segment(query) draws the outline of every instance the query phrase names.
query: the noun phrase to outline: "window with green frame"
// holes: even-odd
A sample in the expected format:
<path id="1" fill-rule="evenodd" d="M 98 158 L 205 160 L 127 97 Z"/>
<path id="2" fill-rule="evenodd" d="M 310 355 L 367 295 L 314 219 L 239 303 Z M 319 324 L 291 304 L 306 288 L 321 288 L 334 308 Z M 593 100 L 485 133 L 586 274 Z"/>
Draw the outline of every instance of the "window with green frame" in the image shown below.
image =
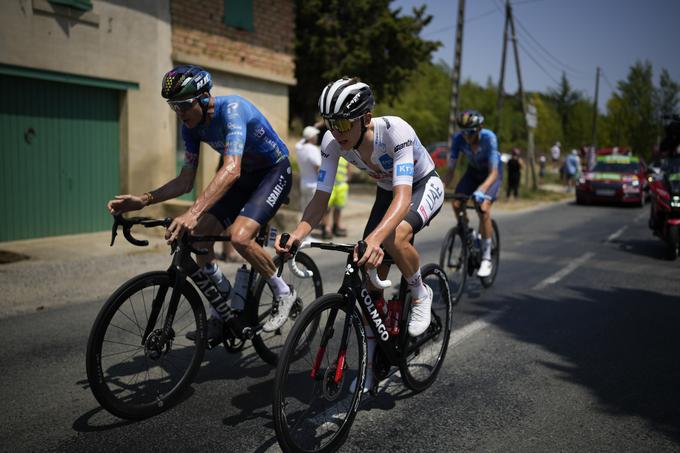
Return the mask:
<path id="1" fill-rule="evenodd" d="M 84 11 L 90 11 L 92 8 L 92 4 L 91 0 L 48 0 L 49 3 L 61 5 L 70 7 Z"/>
<path id="2" fill-rule="evenodd" d="M 224 21 L 225 25 L 249 31 L 254 31 L 253 18 L 253 0 L 224 0 Z"/>
<path id="3" fill-rule="evenodd" d="M 177 117 L 177 127 L 175 159 L 176 163 L 176 174 L 179 175 L 184 165 L 184 156 L 185 152 L 184 143 L 181 132 L 182 128 L 182 124 L 181 120 Z M 196 185 L 194 184 L 191 192 L 183 194 L 178 198 L 181 200 L 195 201 L 196 197 Z"/>

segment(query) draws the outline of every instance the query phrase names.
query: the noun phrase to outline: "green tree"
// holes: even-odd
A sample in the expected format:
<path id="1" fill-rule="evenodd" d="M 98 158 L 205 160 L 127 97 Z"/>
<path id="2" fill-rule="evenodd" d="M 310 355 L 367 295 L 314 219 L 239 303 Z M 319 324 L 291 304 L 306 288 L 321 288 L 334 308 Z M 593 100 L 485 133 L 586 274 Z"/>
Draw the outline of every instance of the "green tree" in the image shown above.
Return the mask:
<path id="1" fill-rule="evenodd" d="M 399 116 L 408 122 L 418 134 L 419 138 L 424 145 L 438 141 L 447 141 L 448 123 L 450 80 L 450 69 L 444 62 L 438 64 L 426 63 L 421 64 L 416 72 L 409 77 L 408 82 L 398 98 L 390 105 L 382 103 L 377 105 L 375 112 L 376 116 L 391 115 Z"/>
<path id="2" fill-rule="evenodd" d="M 580 120 L 575 124 L 569 124 L 571 123 L 578 105 L 584 101 L 584 95 L 578 91 L 573 90 L 564 72 L 563 71 L 559 86 L 555 89 L 550 89 L 546 95 L 546 99 L 553 105 L 559 116 L 561 124 L 561 128 L 564 135 L 564 147 L 574 147 L 580 145 L 581 140 L 575 139 L 574 135 L 579 137 L 582 125 Z"/>
<path id="3" fill-rule="evenodd" d="M 660 76 L 660 80 L 659 87 L 657 91 L 657 102 L 659 115 L 661 120 L 665 117 L 678 113 L 678 106 L 680 102 L 679 98 L 680 90 L 680 85 L 672 79 L 669 73 L 666 69 L 662 69 Z"/>
<path id="4" fill-rule="evenodd" d="M 652 77 L 652 66 L 650 62 L 642 62 L 638 61 L 630 68 L 626 81 L 618 81 L 618 89 L 622 103 L 622 121 L 630 122 L 630 126 L 621 134 L 634 153 L 647 157 L 651 156 L 651 151 L 657 139 L 659 126 L 656 120 L 655 90 Z"/>
<path id="5" fill-rule="evenodd" d="M 402 91 L 409 77 L 421 63 L 430 61 L 432 52 L 438 48 L 441 43 L 421 39 L 418 34 L 432 19 L 426 12 L 426 7 L 413 8 L 412 15 L 401 15 L 401 9 L 390 10 L 391 0 L 296 0 L 296 34 L 295 53 L 297 86 L 292 89 L 291 117 L 300 116 L 306 124 L 312 122 L 316 116 L 318 96 L 325 85 L 331 81 L 346 75 L 359 77 L 370 84 L 378 102 L 389 103 Z"/>
<path id="6" fill-rule="evenodd" d="M 560 117 L 550 101 L 538 93 L 534 93 L 531 98 L 537 110 L 537 125 L 534 135 L 535 146 L 537 154 L 548 152 L 551 146 L 557 141 L 563 141 L 561 121 Z"/>

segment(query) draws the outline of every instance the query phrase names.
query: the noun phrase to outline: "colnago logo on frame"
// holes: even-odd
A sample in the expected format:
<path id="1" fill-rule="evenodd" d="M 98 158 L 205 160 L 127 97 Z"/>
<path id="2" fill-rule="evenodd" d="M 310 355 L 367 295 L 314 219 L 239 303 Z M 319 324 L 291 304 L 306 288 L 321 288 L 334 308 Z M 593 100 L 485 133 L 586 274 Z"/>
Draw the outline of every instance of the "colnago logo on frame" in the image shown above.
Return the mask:
<path id="1" fill-rule="evenodd" d="M 361 292 L 361 297 L 362 295 L 364 305 L 366 306 L 369 312 L 370 317 L 370 321 L 372 321 L 376 327 L 381 340 L 384 341 L 389 341 L 389 334 L 371 298 L 367 290 L 364 287 Z"/>

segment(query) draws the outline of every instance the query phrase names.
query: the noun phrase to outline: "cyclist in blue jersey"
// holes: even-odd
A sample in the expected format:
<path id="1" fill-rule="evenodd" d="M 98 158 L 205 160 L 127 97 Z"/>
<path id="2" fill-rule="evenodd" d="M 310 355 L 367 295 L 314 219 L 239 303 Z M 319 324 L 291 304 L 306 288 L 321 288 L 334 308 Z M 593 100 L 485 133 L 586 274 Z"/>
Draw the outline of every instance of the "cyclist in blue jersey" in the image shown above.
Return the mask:
<path id="1" fill-rule="evenodd" d="M 292 178 L 287 147 L 274 131 L 271 125 L 252 103 L 238 96 L 211 96 L 212 80 L 208 72 L 197 66 L 183 65 L 170 70 L 163 78 L 161 94 L 182 122 L 182 134 L 185 144 L 185 164 L 178 176 L 162 186 L 141 195 L 119 195 L 108 203 L 109 211 L 114 214 L 140 209 L 151 204 L 175 198 L 192 190 L 198 166 L 200 143 L 204 142 L 224 157 L 223 164 L 206 188 L 187 211 L 173 220 L 166 233 L 166 239 L 170 242 L 178 238 L 187 230 L 199 235 L 218 235 L 228 227 L 233 246 L 259 273 L 267 277 L 276 299 L 271 318 L 263 325 L 266 332 L 274 331 L 284 324 L 297 295 L 276 273 L 276 267 L 268 254 L 254 241 L 261 226 L 272 218 L 290 191 Z M 196 245 L 209 250 L 208 255 L 197 255 L 196 260 L 205 274 L 217 283 L 224 281 L 224 276 L 216 265 L 212 243 Z M 214 308 L 210 306 L 212 316 L 208 325 L 208 339 L 216 339 L 222 335 L 222 320 Z"/>
<path id="2" fill-rule="evenodd" d="M 492 272 L 491 249 L 492 235 L 491 206 L 496 199 L 502 180 L 502 166 L 496 136 L 491 130 L 483 128 L 484 118 L 479 112 L 472 110 L 461 112 L 457 117 L 457 123 L 461 130 L 452 137 L 452 144 L 448 164 L 448 170 L 442 181 L 446 188 L 453 179 L 458 158 L 461 152 L 466 156 L 468 163 L 468 168 L 458 183 L 455 190 L 456 195 L 472 196 L 481 207 L 480 218 L 480 233 L 482 237 L 482 261 L 477 275 L 481 277 L 488 277 Z M 457 215 L 462 205 L 462 200 L 456 199 L 451 203 Z"/>

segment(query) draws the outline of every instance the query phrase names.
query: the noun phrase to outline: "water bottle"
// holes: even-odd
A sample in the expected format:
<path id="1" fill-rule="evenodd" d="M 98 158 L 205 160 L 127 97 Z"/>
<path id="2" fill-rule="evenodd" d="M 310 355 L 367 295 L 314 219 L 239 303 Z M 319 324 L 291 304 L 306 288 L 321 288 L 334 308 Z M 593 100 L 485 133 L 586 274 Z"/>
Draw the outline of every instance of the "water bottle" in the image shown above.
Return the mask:
<path id="1" fill-rule="evenodd" d="M 387 327 L 389 335 L 395 336 L 399 334 L 399 325 L 401 314 L 401 303 L 398 298 L 394 298 L 387 302 L 388 312 L 388 318 Z"/>
<path id="2" fill-rule="evenodd" d="M 375 306 L 381 318 L 382 319 L 386 319 L 387 309 L 387 307 L 383 296 L 381 295 L 378 296 L 374 298 L 375 302 Z"/>
<path id="3" fill-rule="evenodd" d="M 244 308 L 248 290 L 249 272 L 245 264 L 238 269 L 236 275 L 231 306 L 233 310 L 242 311 Z"/>
<path id="4" fill-rule="evenodd" d="M 224 300 L 228 300 L 230 296 L 231 290 L 231 285 L 229 281 L 220 270 L 216 264 L 212 263 L 212 270 L 207 270 L 203 273 L 212 281 L 217 288 Z"/>

